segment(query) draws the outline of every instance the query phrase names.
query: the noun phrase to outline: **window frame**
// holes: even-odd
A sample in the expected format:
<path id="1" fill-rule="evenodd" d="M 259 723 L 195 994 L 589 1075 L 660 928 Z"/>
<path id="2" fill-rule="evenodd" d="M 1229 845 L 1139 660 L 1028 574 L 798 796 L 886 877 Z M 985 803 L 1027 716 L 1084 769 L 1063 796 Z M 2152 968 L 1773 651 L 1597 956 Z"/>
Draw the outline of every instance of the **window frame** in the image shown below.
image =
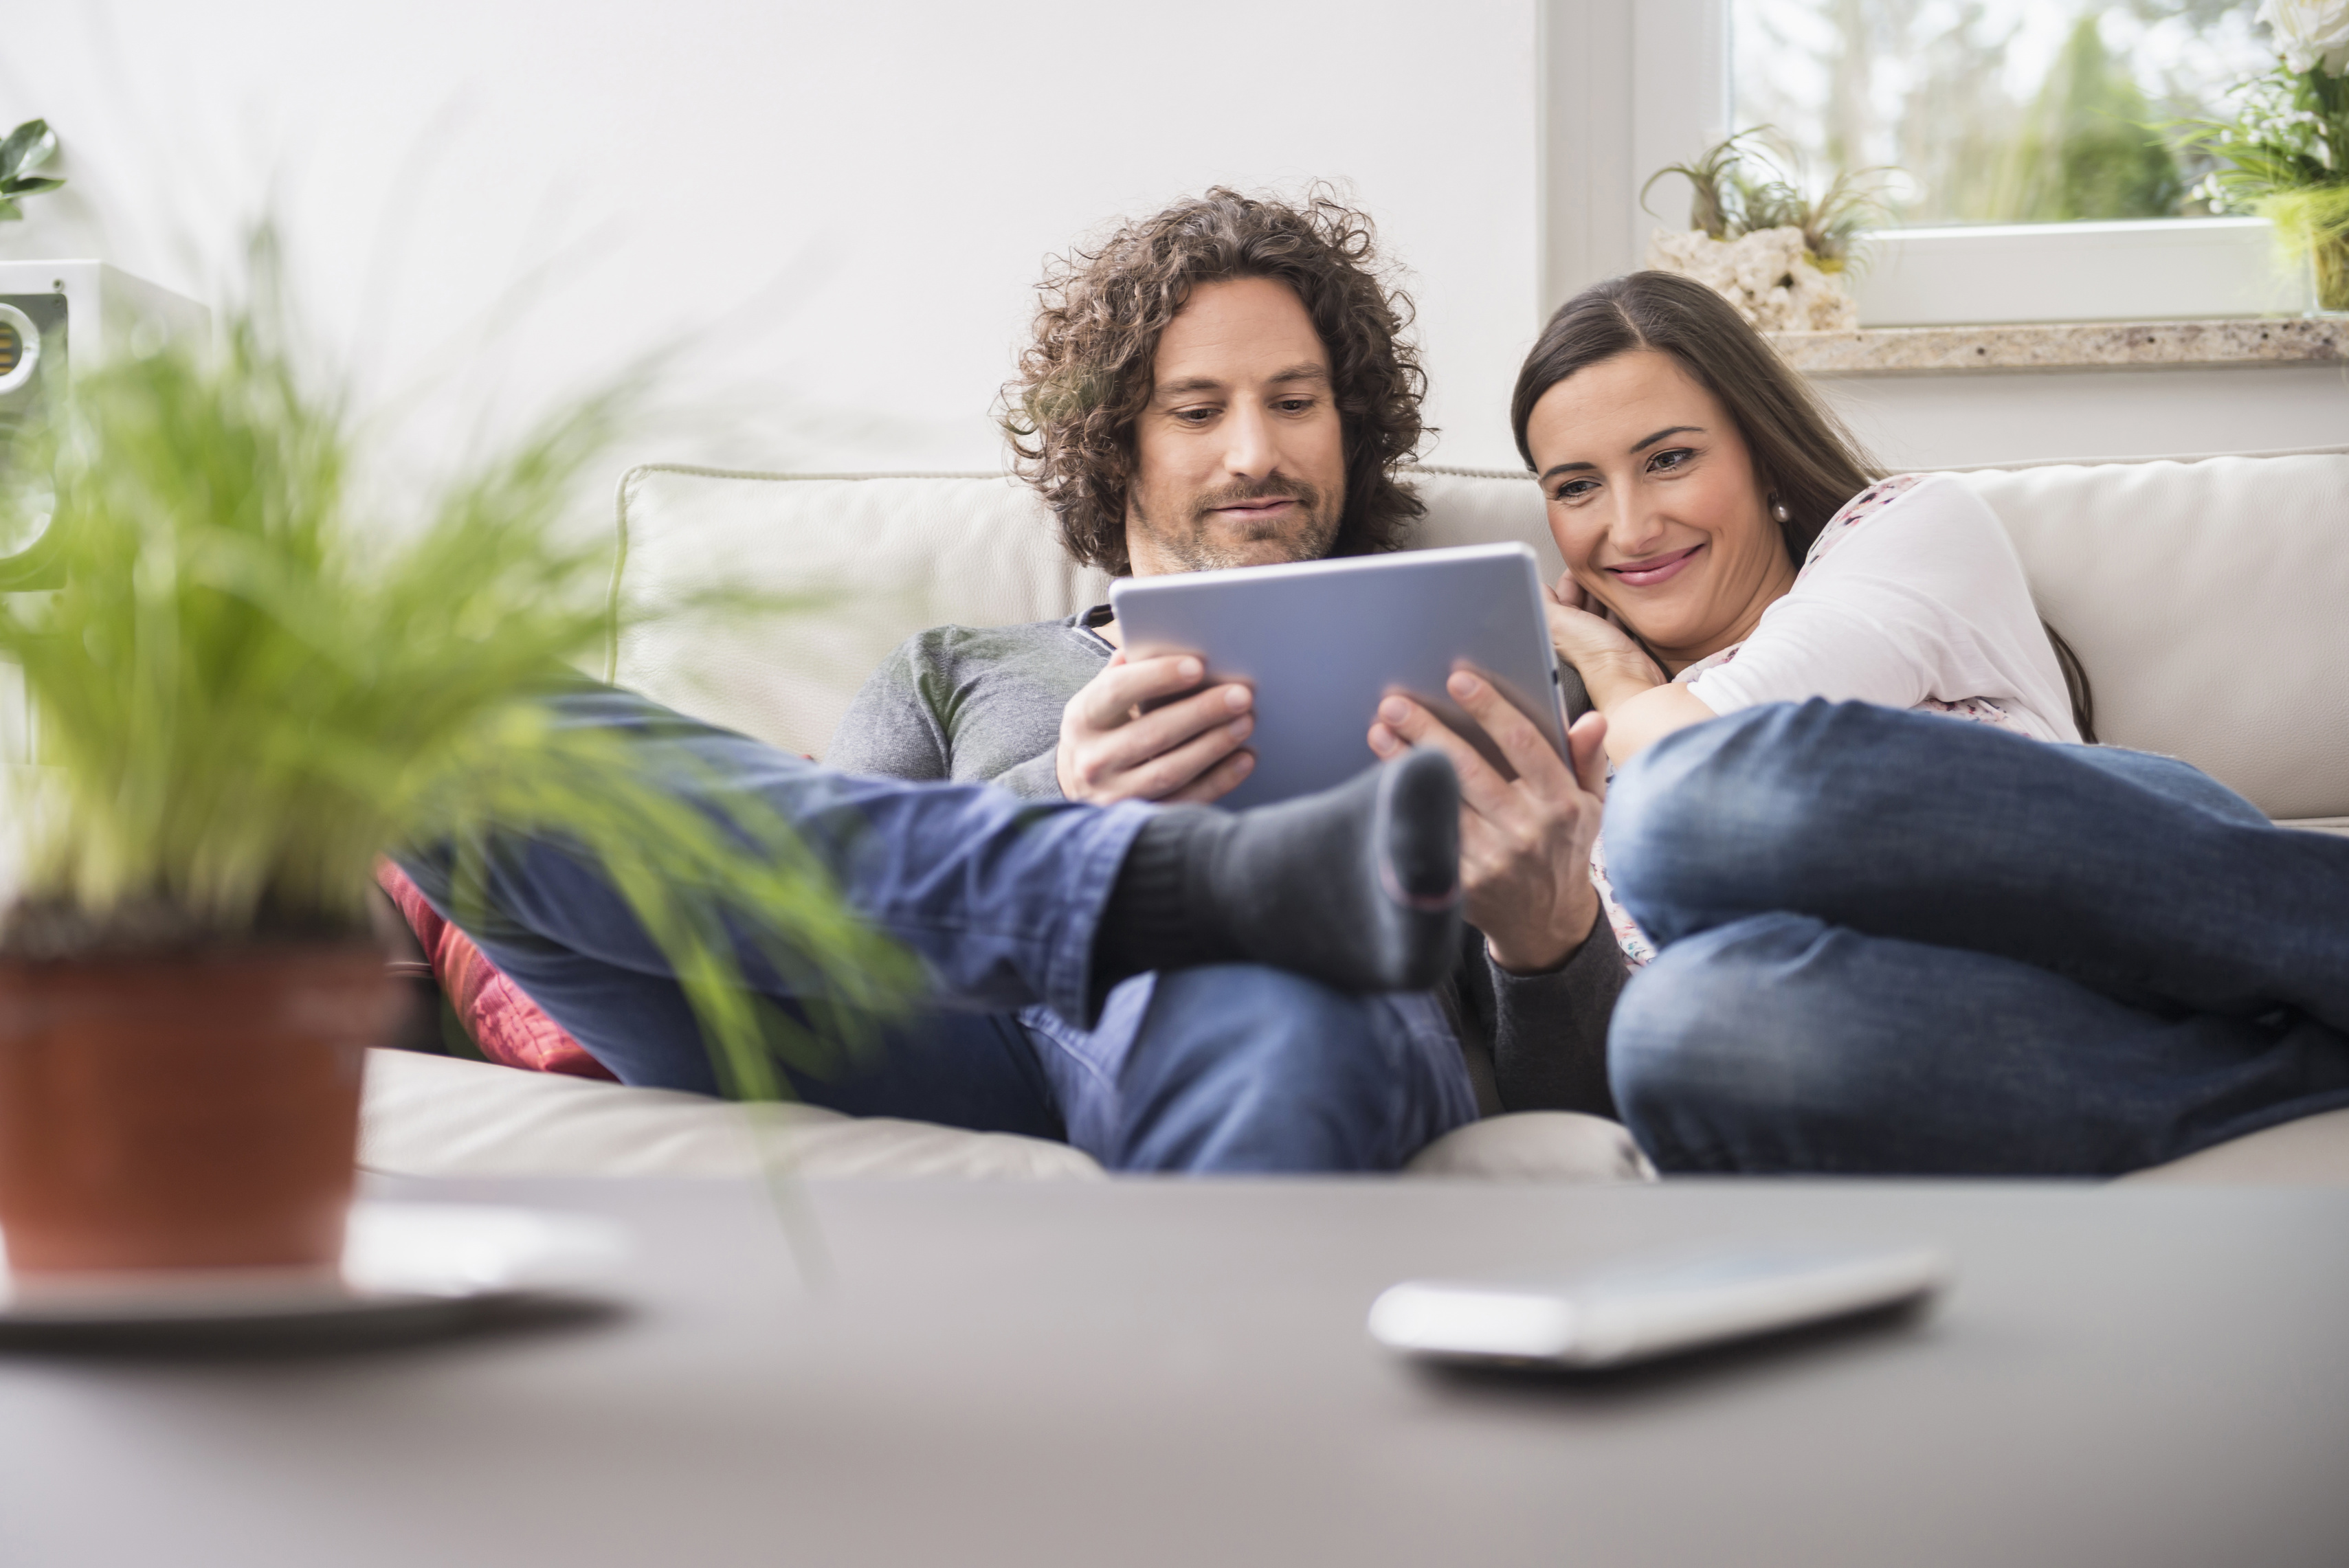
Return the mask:
<path id="1" fill-rule="evenodd" d="M 1542 315 L 1583 285 L 1640 265 L 1652 230 L 1676 228 L 1686 187 L 1670 180 L 1657 186 L 1654 212 L 1642 209 L 1639 191 L 1654 170 L 1692 158 L 1729 133 L 1733 103 L 1729 0 L 1537 0 Z M 1864 236 L 1866 263 L 1855 281 L 1862 326 L 1982 325 L 2004 322 L 2172 319 L 2298 315 L 2313 299 L 2308 278 L 2280 268 L 2264 220 L 2227 218 L 1881 230 Z M 2116 286 L 2115 251 L 2127 250 L 2126 284 Z"/>

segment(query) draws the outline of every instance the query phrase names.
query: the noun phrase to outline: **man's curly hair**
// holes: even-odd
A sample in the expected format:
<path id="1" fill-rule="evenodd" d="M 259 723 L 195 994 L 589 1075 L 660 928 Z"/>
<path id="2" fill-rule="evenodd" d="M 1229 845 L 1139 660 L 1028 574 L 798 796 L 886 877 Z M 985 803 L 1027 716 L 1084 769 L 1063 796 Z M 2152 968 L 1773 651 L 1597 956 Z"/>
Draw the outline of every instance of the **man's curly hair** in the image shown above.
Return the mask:
<path id="1" fill-rule="evenodd" d="M 1416 454 L 1425 380 L 1415 346 L 1402 337 L 1413 317 L 1413 304 L 1380 268 L 1372 221 L 1317 184 L 1295 205 L 1217 188 L 1118 231 L 1095 251 L 1077 250 L 1049 263 L 1031 343 L 1004 390 L 1002 419 L 1022 476 L 1037 488 L 1057 517 L 1062 543 L 1074 559 L 1122 575 L 1131 571 L 1125 534 L 1128 490 L 1137 462 L 1133 430 L 1153 393 L 1153 365 L 1160 336 L 1199 284 L 1260 276 L 1287 283 L 1302 301 L 1330 358 L 1334 405 L 1341 417 L 1346 459 L 1346 494 L 1334 553 L 1351 554 L 1394 549 L 1423 506 L 1392 471 Z"/>

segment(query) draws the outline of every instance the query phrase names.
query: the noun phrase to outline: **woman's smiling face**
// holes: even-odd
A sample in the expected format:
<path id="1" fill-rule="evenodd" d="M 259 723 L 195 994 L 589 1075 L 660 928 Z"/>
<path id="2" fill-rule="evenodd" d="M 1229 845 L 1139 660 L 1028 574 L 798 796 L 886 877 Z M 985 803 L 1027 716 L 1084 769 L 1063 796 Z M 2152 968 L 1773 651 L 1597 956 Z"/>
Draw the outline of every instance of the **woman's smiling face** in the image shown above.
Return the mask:
<path id="1" fill-rule="evenodd" d="M 1586 367 L 1547 389 L 1532 409 L 1526 430 L 1547 504 L 1549 527 L 1576 583 L 1639 634 L 1673 671 L 1750 634 L 1764 608 L 1791 587 L 1795 569 L 1755 475 L 1746 442 L 1721 403 L 1666 353 L 1639 349 Z"/>

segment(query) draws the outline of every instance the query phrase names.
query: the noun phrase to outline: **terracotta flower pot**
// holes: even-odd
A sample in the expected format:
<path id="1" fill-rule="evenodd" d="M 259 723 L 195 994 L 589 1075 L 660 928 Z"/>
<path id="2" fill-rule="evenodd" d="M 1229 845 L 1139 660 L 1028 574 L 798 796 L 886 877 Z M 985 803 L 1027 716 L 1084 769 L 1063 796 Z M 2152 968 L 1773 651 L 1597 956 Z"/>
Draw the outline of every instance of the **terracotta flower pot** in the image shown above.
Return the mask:
<path id="1" fill-rule="evenodd" d="M 0 1231 L 12 1271 L 331 1266 L 338 1261 L 353 1185 L 364 1048 L 383 1037 L 398 1002 L 380 954 L 369 945 L 259 945 L 193 954 L 47 962 L 0 961 Z"/>

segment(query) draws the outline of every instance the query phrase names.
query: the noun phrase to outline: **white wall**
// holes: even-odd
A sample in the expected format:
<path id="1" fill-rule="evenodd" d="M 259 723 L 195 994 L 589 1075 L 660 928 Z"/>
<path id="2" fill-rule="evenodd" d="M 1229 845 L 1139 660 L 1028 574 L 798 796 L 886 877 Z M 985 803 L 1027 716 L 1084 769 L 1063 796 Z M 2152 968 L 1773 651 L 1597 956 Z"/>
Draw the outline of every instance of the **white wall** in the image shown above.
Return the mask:
<path id="1" fill-rule="evenodd" d="M 243 222 L 266 204 L 284 215 L 302 291 L 376 396 L 424 385 L 448 408 L 436 439 L 449 446 L 481 402 L 509 417 L 663 345 L 688 341 L 668 378 L 688 417 L 646 432 L 625 456 L 778 466 L 996 468 L 1002 453 L 988 413 L 1023 329 L 1040 259 L 1104 223 L 1215 181 L 1292 188 L 1313 175 L 1348 180 L 1415 280 L 1443 462 L 1513 467 L 1505 400 L 1545 297 L 1620 266 L 1643 142 L 1632 89 L 1642 46 L 1711 92 L 1713 74 L 1650 36 L 1699 0 L 1203 0 L 1182 10 L 1049 0 L 1015 11 L 927 0 L 883 5 L 418 0 L 398 6 L 292 0 L 85 0 L 12 11 L 0 63 L 0 117 L 48 116 L 66 140 L 68 190 L 28 202 L 29 222 L 0 226 L 0 255 L 97 254 L 198 296 L 215 295 Z M 2349 391 L 2336 371 L 2306 368 L 1830 382 L 1829 392 L 1890 460 L 1905 465 L 2316 443 L 2349 438 Z M 1538 156 L 1545 71 L 1552 147 Z"/>
<path id="2" fill-rule="evenodd" d="M 181 291 L 214 294 L 239 224 L 267 200 L 284 218 L 302 292 L 378 395 L 456 356 L 455 391 L 512 412 L 691 330 L 676 383 L 698 410 L 693 429 L 649 436 L 632 456 L 825 466 L 996 468 L 1002 455 L 987 413 L 1023 328 L 1040 258 L 1121 213 L 1138 214 L 1215 181 L 1292 189 L 1310 176 L 1347 180 L 1415 278 L 1443 462 L 1507 464 L 1506 390 L 1537 321 L 1535 0 L 1197 0 L 1192 5 L 736 3 L 720 0 L 410 0 L 398 5 L 290 0 L 86 0 L 60 7 L 12 7 L 0 68 L 0 113 L 47 116 L 66 141 L 70 189 L 27 205 L 33 221 L 0 229 L 0 255 L 97 254 Z M 501 352 L 483 359 L 478 337 L 531 307 Z"/>

